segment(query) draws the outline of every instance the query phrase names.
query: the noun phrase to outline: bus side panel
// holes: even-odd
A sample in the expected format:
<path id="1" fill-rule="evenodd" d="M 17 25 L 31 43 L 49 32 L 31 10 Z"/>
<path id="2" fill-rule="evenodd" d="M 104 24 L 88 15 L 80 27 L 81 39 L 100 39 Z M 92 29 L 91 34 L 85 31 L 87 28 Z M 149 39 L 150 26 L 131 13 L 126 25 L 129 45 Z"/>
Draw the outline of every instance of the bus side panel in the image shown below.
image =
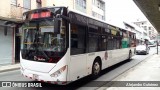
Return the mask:
<path id="1" fill-rule="evenodd" d="M 129 50 L 129 48 L 125 48 L 123 49 L 109 50 L 108 49 L 107 53 L 108 54 L 107 59 L 103 59 L 106 57 L 104 57 L 105 53 L 104 51 L 102 57 L 101 55 L 102 61 L 102 69 L 104 69 L 111 66 L 116 64 L 127 59 L 128 59 L 129 53 L 130 48 Z"/>
<path id="2" fill-rule="evenodd" d="M 96 57 L 96 52 L 91 52 L 93 53 L 88 53 L 87 58 L 87 73 L 88 75 L 92 73 L 92 66 L 94 61 Z"/>
<path id="3" fill-rule="evenodd" d="M 102 64 L 102 69 L 104 69 L 108 67 L 110 66 L 108 65 L 113 65 L 114 61 L 115 60 L 111 60 L 112 58 L 112 51 L 103 51 L 99 52 L 96 52 L 94 57 L 92 58 L 90 58 L 90 63 L 89 61 L 86 63 L 89 63 L 88 67 L 89 65 L 90 67 L 90 75 L 92 72 L 92 66 L 94 61 L 96 57 L 100 57 Z"/>
<path id="4" fill-rule="evenodd" d="M 121 49 L 111 50 L 99 52 L 93 52 L 88 54 L 87 57 L 87 73 L 88 75 L 92 73 L 92 67 L 93 63 L 96 58 L 96 57 L 100 57 L 100 58 L 102 62 L 102 70 L 106 68 L 116 64 L 127 59 L 128 59 L 129 51 L 131 49 L 127 48 L 124 48 L 126 49 Z"/>
<path id="5" fill-rule="evenodd" d="M 77 80 L 85 76 L 86 76 L 86 58 L 87 60 L 86 55 L 88 54 L 80 54 L 76 55 L 72 55 L 70 59 L 70 80 L 72 81 Z"/>
<path id="6" fill-rule="evenodd" d="M 119 58 L 120 58 L 120 54 L 118 53 L 120 53 L 118 49 L 116 50 L 109 50 L 108 52 L 110 53 L 107 61 L 109 67 L 117 63 Z"/>
<path id="7" fill-rule="evenodd" d="M 120 49 L 114 50 L 113 49 L 112 58 L 117 62 L 113 64 L 115 64 L 125 60 L 128 59 L 129 55 L 129 50 L 131 49 L 127 48 L 123 48 L 125 49 Z"/>

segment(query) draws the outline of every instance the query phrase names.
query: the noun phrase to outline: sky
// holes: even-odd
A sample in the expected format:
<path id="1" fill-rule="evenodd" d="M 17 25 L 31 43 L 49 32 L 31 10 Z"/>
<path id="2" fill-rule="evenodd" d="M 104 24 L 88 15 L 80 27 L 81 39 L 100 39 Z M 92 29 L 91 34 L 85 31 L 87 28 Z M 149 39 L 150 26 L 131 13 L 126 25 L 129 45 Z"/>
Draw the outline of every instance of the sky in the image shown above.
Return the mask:
<path id="1" fill-rule="evenodd" d="M 133 1 L 134 0 L 105 0 L 106 2 L 106 21 L 113 22 L 118 22 L 122 21 L 121 22 L 125 21 L 127 22 L 131 22 L 139 20 L 147 20 L 147 19 L 143 14 L 141 11 Z"/>

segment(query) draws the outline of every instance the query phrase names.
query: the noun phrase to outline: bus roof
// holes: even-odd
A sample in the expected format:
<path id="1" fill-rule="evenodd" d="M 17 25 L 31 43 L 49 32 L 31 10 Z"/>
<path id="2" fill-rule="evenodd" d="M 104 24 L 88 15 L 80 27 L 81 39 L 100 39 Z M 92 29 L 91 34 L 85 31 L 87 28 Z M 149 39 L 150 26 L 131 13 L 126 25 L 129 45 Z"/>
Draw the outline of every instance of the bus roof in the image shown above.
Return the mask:
<path id="1" fill-rule="evenodd" d="M 121 29 L 128 31 L 129 30 L 125 29 L 121 27 L 116 26 L 108 22 L 102 20 L 94 17 L 81 12 L 73 9 L 69 9 L 69 12 L 73 12 L 87 17 L 93 19 L 107 24 L 118 28 Z M 130 31 L 129 32 L 135 33 L 136 32 Z"/>
<path id="2" fill-rule="evenodd" d="M 103 23 L 106 23 L 107 24 L 118 28 L 121 29 L 128 31 L 128 30 L 124 29 L 125 28 L 118 27 L 110 23 L 99 19 L 94 17 L 81 12 L 73 9 L 68 9 L 68 13 L 71 12 L 75 12 L 73 13 L 79 14 L 86 17 L 93 19 L 97 21 L 99 21 Z M 47 9 L 56 8 L 64 7 L 65 8 L 69 8 L 65 6 L 50 6 L 48 7 L 43 7 L 38 9 L 34 9 L 29 11 L 23 12 L 26 13 L 32 11 L 43 9 Z M 134 33 L 136 32 L 131 32 L 133 33 Z M 130 32 L 132 31 L 129 31 Z"/>
<path id="3" fill-rule="evenodd" d="M 73 12 L 77 14 L 79 14 L 86 17 L 99 21 L 103 23 L 105 23 L 112 26 L 116 27 L 120 29 L 122 29 L 126 31 L 129 31 L 123 28 L 121 28 L 109 23 L 109 22 L 104 21 L 96 18 L 92 16 L 90 16 L 86 14 L 76 10 L 72 9 L 70 9 L 69 12 Z M 130 31 L 128 32 L 134 33 L 136 32 Z"/>

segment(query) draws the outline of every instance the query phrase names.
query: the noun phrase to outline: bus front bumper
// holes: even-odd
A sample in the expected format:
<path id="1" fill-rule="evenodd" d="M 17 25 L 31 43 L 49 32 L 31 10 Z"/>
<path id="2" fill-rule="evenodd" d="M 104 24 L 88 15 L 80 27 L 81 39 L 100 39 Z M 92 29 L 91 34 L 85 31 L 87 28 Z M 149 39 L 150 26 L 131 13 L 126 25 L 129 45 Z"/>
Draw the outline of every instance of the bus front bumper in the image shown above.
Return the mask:
<path id="1" fill-rule="evenodd" d="M 67 70 L 64 71 L 60 76 L 56 77 L 51 77 L 51 74 L 50 73 L 46 73 L 34 71 L 26 69 L 25 69 L 21 67 L 21 74 L 25 77 L 31 79 L 35 81 L 38 81 L 48 83 L 61 85 L 65 85 L 68 84 L 67 79 L 67 75 L 66 77 Z"/>

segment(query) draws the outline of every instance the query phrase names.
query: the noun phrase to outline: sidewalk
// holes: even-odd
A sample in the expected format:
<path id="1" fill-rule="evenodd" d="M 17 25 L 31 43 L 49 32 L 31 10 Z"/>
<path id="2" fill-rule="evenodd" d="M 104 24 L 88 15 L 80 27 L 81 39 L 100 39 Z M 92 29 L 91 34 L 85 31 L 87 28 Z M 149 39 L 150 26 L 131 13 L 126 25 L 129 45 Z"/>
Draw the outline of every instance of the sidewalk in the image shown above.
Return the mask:
<path id="1" fill-rule="evenodd" d="M 111 81 L 118 81 L 118 83 L 114 83 L 110 85 L 112 87 L 106 87 L 108 86 L 107 84 L 102 86 L 102 87 L 97 90 L 160 90 L 160 55 L 159 55 L 156 54 L 151 57 L 145 60 L 138 65 L 130 69 L 113 80 Z M 152 81 L 159 81 L 157 82 L 153 82 L 155 83 L 159 86 L 157 87 L 148 87 L 144 86 L 144 83 L 141 84 L 143 85 L 139 87 L 131 87 L 133 86 L 128 87 L 124 86 L 116 87 L 117 85 L 115 84 L 126 85 L 128 81 L 134 81 L 140 84 L 142 83 L 140 82 L 138 81 L 147 81 L 145 82 Z M 125 82 L 123 81 L 127 81 L 127 82 Z"/>
<path id="2" fill-rule="evenodd" d="M 3 72 L 14 70 L 20 69 L 20 64 L 13 64 L 15 65 L 10 65 L 0 66 L 0 73 Z"/>

